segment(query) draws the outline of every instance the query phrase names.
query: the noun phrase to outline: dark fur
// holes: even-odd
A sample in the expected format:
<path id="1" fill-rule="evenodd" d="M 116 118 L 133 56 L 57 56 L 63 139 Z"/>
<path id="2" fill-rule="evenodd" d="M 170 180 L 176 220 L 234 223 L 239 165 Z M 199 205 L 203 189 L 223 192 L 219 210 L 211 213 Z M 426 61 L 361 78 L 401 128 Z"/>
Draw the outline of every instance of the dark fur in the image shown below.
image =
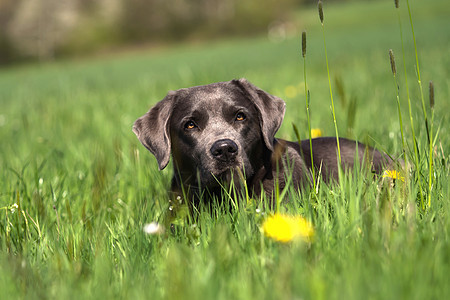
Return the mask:
<path id="1" fill-rule="evenodd" d="M 312 140 L 314 166 L 311 165 L 309 140 L 304 140 L 300 144 L 279 139 L 274 137 L 282 122 L 285 111 L 285 104 L 283 100 L 256 87 L 244 79 L 188 88 L 169 92 L 167 96 L 136 121 L 133 127 L 134 132 L 142 143 L 157 159 L 160 170 L 165 169 L 172 154 L 175 169 L 172 184 L 172 191 L 178 193 L 184 192 L 198 200 L 198 194 L 205 191 L 209 194 L 218 194 L 222 190 L 221 185 L 233 183 L 239 186 L 242 178 L 246 178 L 246 185 L 251 192 L 258 194 L 262 191 L 271 196 L 276 180 L 281 189 L 285 186 L 286 168 L 292 173 L 292 181 L 296 188 L 311 182 L 311 168 L 319 169 L 325 182 L 338 178 L 336 137 L 317 138 Z M 355 161 L 356 149 L 360 163 L 367 162 L 375 173 L 381 173 L 384 165 L 393 163 L 391 159 L 378 151 L 357 142 L 341 138 L 340 145 L 343 168 L 352 168 Z M 242 113 L 246 118 L 241 121 Z"/>

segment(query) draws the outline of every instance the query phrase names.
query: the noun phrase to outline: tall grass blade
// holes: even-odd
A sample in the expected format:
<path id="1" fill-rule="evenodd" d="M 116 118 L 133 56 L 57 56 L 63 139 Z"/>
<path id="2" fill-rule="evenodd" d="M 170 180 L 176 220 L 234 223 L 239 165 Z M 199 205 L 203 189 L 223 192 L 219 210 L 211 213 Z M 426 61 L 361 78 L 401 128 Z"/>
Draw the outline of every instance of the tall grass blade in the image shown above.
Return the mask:
<path id="1" fill-rule="evenodd" d="M 434 111 L 435 98 L 434 89 L 434 85 L 432 81 L 430 81 L 429 84 L 429 98 L 431 113 L 430 131 L 429 138 L 429 165 L 428 192 L 428 196 L 427 207 L 430 207 L 431 203 L 432 189 L 433 189 L 434 181 L 434 171 L 433 150 L 434 144 L 433 133 Z"/>
<path id="2" fill-rule="evenodd" d="M 338 158 L 338 162 L 339 168 L 341 165 L 341 154 L 340 147 L 338 130 L 337 125 L 335 113 L 335 108 L 334 104 L 333 97 L 329 67 L 327 52 L 326 43 L 325 33 L 324 20 L 323 9 L 323 5 L 321 0 L 319 0 L 318 4 L 319 16 L 321 22 L 322 28 L 323 37 L 325 54 L 326 63 L 328 78 L 329 88 L 330 94 L 331 104 L 333 119 L 335 130 L 337 146 Z"/>
<path id="3" fill-rule="evenodd" d="M 400 102 L 399 91 L 399 87 L 397 77 L 396 65 L 395 61 L 395 57 L 392 49 L 389 50 L 389 55 L 392 73 L 393 73 L 395 89 L 396 91 L 396 96 L 398 113 L 401 136 L 402 146 L 403 156 L 405 160 L 405 164 L 407 165 L 407 160 L 405 139 L 403 129 L 403 125 L 401 109 Z"/>
<path id="4" fill-rule="evenodd" d="M 306 62 L 306 31 L 302 31 L 302 50 L 304 78 L 305 99 L 306 107 L 307 118 L 308 128 L 309 139 L 310 149 L 310 153 L 311 165 L 314 166 L 312 142 L 311 124 L 310 117 L 310 111 L 309 98 L 310 94 L 307 87 Z M 312 168 L 312 172 L 314 191 L 316 191 L 315 170 L 313 166 Z M 301 142 L 298 136 L 298 141 L 300 144 Z M 298 131 L 297 134 L 298 135 Z"/>
<path id="5" fill-rule="evenodd" d="M 422 180 L 420 175 L 421 171 L 421 166 L 420 162 L 418 149 L 417 138 L 415 133 L 414 122 L 412 111 L 411 100 L 409 89 L 407 72 L 403 35 L 401 21 L 400 13 L 397 7 L 397 13 L 399 26 L 402 54 L 403 65 L 405 80 L 405 84 L 407 96 L 408 107 L 411 129 L 413 141 L 415 174 L 415 180 L 418 184 L 419 196 L 420 205 L 423 210 L 425 209 L 425 205 L 423 193 L 422 188 Z"/>

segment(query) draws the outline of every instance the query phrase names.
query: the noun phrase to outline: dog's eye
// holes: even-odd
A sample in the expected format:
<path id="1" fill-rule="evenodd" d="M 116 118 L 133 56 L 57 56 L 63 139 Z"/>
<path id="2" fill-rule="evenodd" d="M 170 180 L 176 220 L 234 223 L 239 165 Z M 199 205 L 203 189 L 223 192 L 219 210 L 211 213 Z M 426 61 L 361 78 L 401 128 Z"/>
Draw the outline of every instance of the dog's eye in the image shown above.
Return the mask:
<path id="1" fill-rule="evenodd" d="M 242 121 L 246 119 L 246 117 L 244 113 L 240 112 L 236 115 L 236 116 L 235 120 L 238 121 Z"/>
<path id="2" fill-rule="evenodd" d="M 197 126 L 193 121 L 189 121 L 185 123 L 184 128 L 189 130 L 192 129 L 196 128 Z"/>

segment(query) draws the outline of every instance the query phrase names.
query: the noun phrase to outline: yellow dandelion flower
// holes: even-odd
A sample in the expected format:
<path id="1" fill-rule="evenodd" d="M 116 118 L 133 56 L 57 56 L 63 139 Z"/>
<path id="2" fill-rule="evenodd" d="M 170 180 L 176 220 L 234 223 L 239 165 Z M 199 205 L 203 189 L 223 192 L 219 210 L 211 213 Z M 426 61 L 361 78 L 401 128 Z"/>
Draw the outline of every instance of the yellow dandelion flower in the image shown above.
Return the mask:
<path id="1" fill-rule="evenodd" d="M 297 96 L 298 92 L 296 87 L 291 85 L 290 85 L 285 88 L 285 93 L 286 97 L 291 98 L 293 98 Z"/>
<path id="2" fill-rule="evenodd" d="M 314 234 L 314 230 L 311 223 L 302 217 L 300 216 L 290 216 L 279 214 L 278 213 L 268 218 L 267 218 L 263 225 L 263 230 L 266 236 L 278 241 L 286 243 L 298 238 L 302 238 L 310 242 Z"/>
<path id="3" fill-rule="evenodd" d="M 386 170 L 383 175 L 382 177 L 384 178 L 388 178 L 395 179 L 393 180 L 399 179 L 404 182 L 405 180 L 405 179 L 402 175 L 401 177 L 401 173 L 395 170 Z"/>
<path id="4" fill-rule="evenodd" d="M 315 129 L 311 129 L 311 137 L 314 138 L 321 137 L 322 135 L 322 130 L 317 128 L 313 128 Z"/>

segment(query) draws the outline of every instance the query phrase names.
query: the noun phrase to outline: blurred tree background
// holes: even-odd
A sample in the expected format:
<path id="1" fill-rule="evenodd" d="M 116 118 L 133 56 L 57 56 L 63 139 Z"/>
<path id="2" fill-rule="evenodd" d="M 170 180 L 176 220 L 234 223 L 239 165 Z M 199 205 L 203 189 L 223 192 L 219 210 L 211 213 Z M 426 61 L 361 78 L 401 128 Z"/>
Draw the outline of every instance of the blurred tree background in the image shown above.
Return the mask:
<path id="1" fill-rule="evenodd" d="M 130 45 L 153 45 L 161 43 L 208 39 L 236 35 L 244 36 L 265 31 L 272 32 L 275 38 L 277 34 L 284 34 L 285 26 L 289 21 L 292 12 L 303 4 L 316 4 L 314 0 L 144 0 L 0 0 L 0 63 L 8 63 L 26 59 L 35 59 L 46 60 L 63 56 L 83 54 Z"/>

